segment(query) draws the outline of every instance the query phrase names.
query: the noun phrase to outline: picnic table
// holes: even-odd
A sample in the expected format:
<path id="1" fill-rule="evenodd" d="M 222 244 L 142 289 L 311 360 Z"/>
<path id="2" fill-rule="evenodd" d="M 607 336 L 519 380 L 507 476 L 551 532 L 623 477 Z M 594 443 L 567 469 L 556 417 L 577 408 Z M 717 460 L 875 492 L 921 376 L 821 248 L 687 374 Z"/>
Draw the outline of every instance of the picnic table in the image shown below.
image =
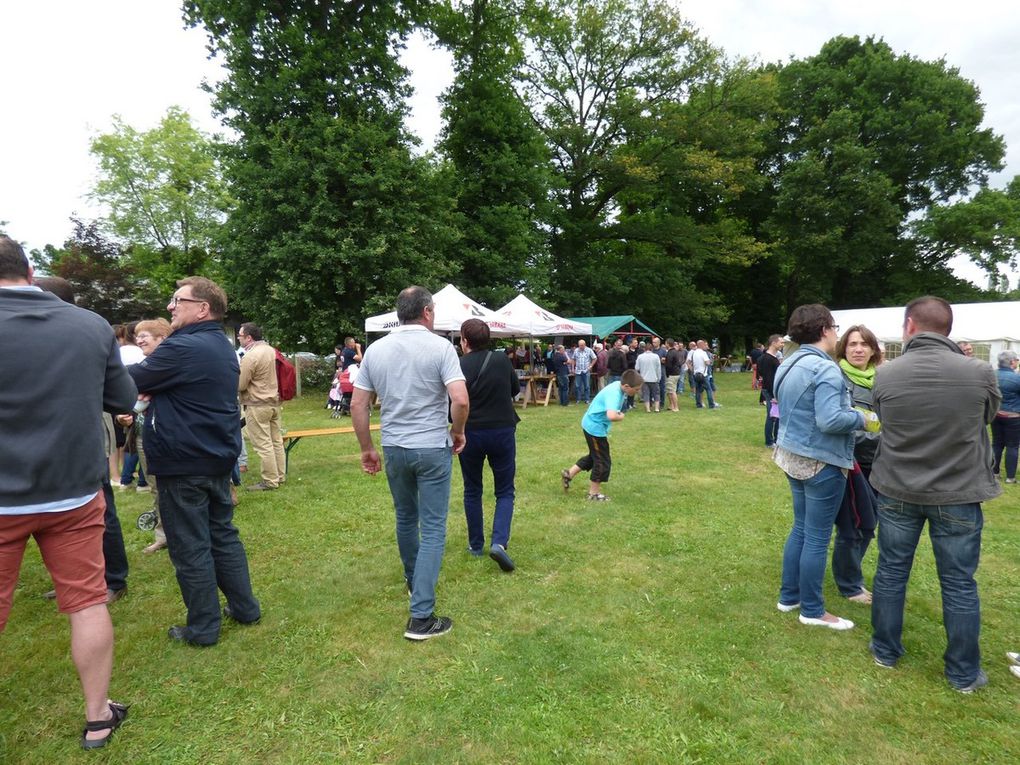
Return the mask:
<path id="1" fill-rule="evenodd" d="M 313 429 L 291 430 L 287 431 L 282 437 L 285 445 L 285 472 L 289 472 L 289 458 L 291 450 L 304 438 L 324 436 L 354 432 L 354 426 L 338 427 Z M 376 431 L 380 429 L 380 425 L 374 423 L 369 425 L 370 431 Z"/>

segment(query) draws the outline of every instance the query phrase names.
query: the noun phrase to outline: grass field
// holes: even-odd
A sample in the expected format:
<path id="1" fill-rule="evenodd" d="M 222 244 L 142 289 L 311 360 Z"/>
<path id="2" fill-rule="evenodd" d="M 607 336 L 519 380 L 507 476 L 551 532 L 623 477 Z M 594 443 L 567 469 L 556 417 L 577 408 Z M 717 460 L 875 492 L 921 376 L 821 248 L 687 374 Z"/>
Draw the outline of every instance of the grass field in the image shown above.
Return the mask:
<path id="1" fill-rule="evenodd" d="M 129 595 L 111 607 L 118 639 L 111 696 L 133 705 L 129 719 L 106 750 L 85 754 L 77 749 L 83 711 L 69 653 L 66 621 L 41 594 L 51 587 L 34 545 L 29 548 L 8 629 L 0 638 L 0 763 L 338 763 L 898 763 L 1020 763 L 1020 682 L 1008 673 L 1003 653 L 1020 647 L 1020 486 L 987 505 L 982 562 L 978 574 L 983 610 L 982 649 L 990 686 L 971 697 L 953 693 L 942 676 L 943 633 L 938 583 L 927 538 L 922 542 L 908 594 L 904 658 L 893 672 L 877 668 L 868 653 L 869 609 L 841 600 L 828 574 L 825 590 L 829 610 L 858 622 L 847 634 L 800 626 L 795 615 L 776 612 L 781 550 L 790 522 L 788 486 L 762 444 L 763 411 L 745 373 L 719 376 L 721 411 L 697 410 L 686 396 L 680 413 L 632 414 L 612 428 L 613 471 L 607 504 L 585 503 L 583 479 L 565 497 L 558 472 L 584 453 L 579 406 L 526 409 L 519 427 L 516 516 L 510 551 L 519 569 L 504 575 L 490 559 L 468 556 L 456 466 L 438 609 L 455 620 L 451 634 L 419 645 L 401 638 L 408 609 L 385 478 L 362 475 L 353 435 L 303 440 L 292 454 L 289 482 L 281 491 L 244 495 L 236 513 L 265 617 L 257 627 L 225 625 L 219 645 L 204 650 L 170 643 L 165 630 L 185 615 L 168 556 L 140 554 L 152 536 L 133 527 L 148 495 L 117 493 L 131 564 Z M 287 427 L 334 426 L 316 394 L 286 405 Z M 873 545 L 864 564 L 869 582 L 876 563 Z M 245 481 L 257 481 L 257 457 Z"/>

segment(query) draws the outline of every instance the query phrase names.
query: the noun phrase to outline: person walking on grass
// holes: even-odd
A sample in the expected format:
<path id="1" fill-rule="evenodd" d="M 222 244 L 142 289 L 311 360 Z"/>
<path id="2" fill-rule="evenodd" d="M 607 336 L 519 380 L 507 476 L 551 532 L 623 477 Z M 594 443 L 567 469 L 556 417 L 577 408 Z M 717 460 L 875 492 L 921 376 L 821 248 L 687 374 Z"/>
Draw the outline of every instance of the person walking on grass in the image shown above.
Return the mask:
<path id="1" fill-rule="evenodd" d="M 105 500 L 102 488 L 109 475 L 104 448 L 103 409 L 112 414 L 131 410 L 136 397 L 136 389 L 122 363 L 112 328 L 95 313 L 69 304 L 33 285 L 33 270 L 19 243 L 0 235 L 0 385 L 5 405 L 0 407 L 0 565 L 0 634 L 8 619 L 28 538 L 34 536 L 45 566 L 54 582 L 58 609 L 69 617 L 71 637 L 71 656 L 81 684 L 87 721 L 80 740 L 85 750 L 104 747 L 127 715 L 127 707 L 108 698 L 114 655 L 114 634 L 109 612 L 103 548 Z M 15 660 L 5 653 L 5 665 Z"/>
<path id="2" fill-rule="evenodd" d="M 581 424 L 583 433 L 588 446 L 588 453 L 569 468 L 561 471 L 562 484 L 565 492 L 569 490 L 572 479 L 581 471 L 590 471 L 590 482 L 587 499 L 591 501 L 607 501 L 608 499 L 601 491 L 601 485 L 609 480 L 611 469 L 611 458 L 608 436 L 612 423 L 624 419 L 623 407 L 628 396 L 633 396 L 642 389 L 643 381 L 641 375 L 635 370 L 626 370 L 620 381 L 610 383 L 597 395 L 588 408 Z"/>
<path id="3" fill-rule="evenodd" d="M 368 430 L 372 392 L 381 398 L 381 443 L 386 461 L 385 468 L 396 517 L 396 536 L 410 598 L 410 615 L 403 637 L 420 642 L 450 631 L 452 619 L 434 614 L 436 588 L 445 546 L 453 455 L 462 453 L 466 445 L 465 428 L 470 405 L 464 376 L 452 344 L 433 333 L 435 307 L 431 293 L 419 286 L 408 287 L 398 295 L 396 308 L 399 325 L 386 336 L 370 345 L 365 352 L 352 397 L 351 418 L 360 445 L 362 469 L 372 476 L 384 467 Z"/>

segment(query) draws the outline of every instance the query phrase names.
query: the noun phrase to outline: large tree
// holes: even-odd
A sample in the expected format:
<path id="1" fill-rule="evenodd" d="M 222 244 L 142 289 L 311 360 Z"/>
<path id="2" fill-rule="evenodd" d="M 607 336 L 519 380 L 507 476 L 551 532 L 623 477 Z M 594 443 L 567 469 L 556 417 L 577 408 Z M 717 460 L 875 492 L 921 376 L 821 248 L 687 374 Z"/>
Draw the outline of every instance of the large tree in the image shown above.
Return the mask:
<path id="1" fill-rule="evenodd" d="M 826 43 L 817 56 L 791 62 L 776 70 L 781 108 L 780 149 L 771 164 L 776 191 L 774 209 L 764 228 L 782 264 L 782 282 L 775 286 L 790 309 L 802 302 L 824 301 L 838 307 L 895 302 L 924 291 L 951 292 L 961 286 L 948 269 L 946 257 L 920 253 L 906 231 L 911 219 L 987 180 L 988 173 L 1001 167 L 1003 140 L 981 125 L 984 113 L 977 88 L 943 60 L 925 61 L 896 53 L 882 40 L 838 37 Z"/>
<path id="2" fill-rule="evenodd" d="M 185 275 L 199 273 L 217 278 L 219 274 L 213 252 L 213 243 L 231 206 L 212 139 L 197 129 L 186 112 L 172 106 L 156 127 L 147 131 L 139 131 L 115 117 L 112 131 L 92 138 L 90 150 L 97 162 L 99 172 L 91 197 L 108 208 L 108 228 L 126 246 L 126 257 L 138 272 L 165 291 L 173 289 L 175 280 Z"/>
<path id="3" fill-rule="evenodd" d="M 412 137 L 404 130 L 406 73 L 396 56 L 412 25 L 414 5 L 323 0 L 283 3 L 258 0 L 189 0 L 184 4 L 187 22 L 207 28 L 212 53 L 222 57 L 229 76 L 216 87 L 215 106 L 239 138 L 226 152 L 227 172 L 237 204 L 225 230 L 222 244 L 231 294 L 237 305 L 249 316 L 267 327 L 276 341 L 294 347 L 305 342 L 316 348 L 330 347 L 338 336 L 360 330 L 366 313 L 389 309 L 398 290 L 414 282 L 436 287 L 453 270 L 443 254 L 456 233 L 450 228 L 450 202 L 426 160 L 411 157 Z"/>
<path id="4" fill-rule="evenodd" d="M 456 199 L 456 225 L 460 235 L 450 255 L 457 265 L 456 280 L 459 287 L 494 309 L 506 303 L 523 288 L 537 296 L 545 294 L 548 283 L 547 237 L 541 226 L 546 216 L 549 185 L 548 152 L 528 110 L 513 88 L 513 78 L 522 60 L 522 26 L 520 19 L 524 3 L 517 0 L 457 0 L 434 7 L 432 29 L 454 54 L 455 81 L 443 98 L 444 129 L 438 149 L 449 162 L 449 176 Z"/>

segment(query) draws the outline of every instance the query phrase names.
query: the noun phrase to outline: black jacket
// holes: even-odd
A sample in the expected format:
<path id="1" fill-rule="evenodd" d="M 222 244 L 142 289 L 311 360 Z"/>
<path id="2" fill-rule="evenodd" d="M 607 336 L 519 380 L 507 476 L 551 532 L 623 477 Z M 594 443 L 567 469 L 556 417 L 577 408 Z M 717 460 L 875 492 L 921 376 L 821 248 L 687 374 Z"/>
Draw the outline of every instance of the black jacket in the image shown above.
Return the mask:
<path id="1" fill-rule="evenodd" d="M 0 288 L 0 507 L 19 507 L 79 497 L 99 491 L 109 470 L 106 456 L 103 411 L 114 413 L 130 412 L 136 399 L 136 390 L 123 365 L 111 326 L 98 315 L 62 301 L 50 292 Z"/>
<path id="2" fill-rule="evenodd" d="M 230 472 L 237 460 L 241 447 L 239 406 L 237 401 L 239 366 L 234 350 L 218 322 L 206 321 L 177 329 L 140 363 L 128 368 L 141 393 L 153 394 L 152 403 L 146 411 L 143 438 L 149 472 L 157 476 L 219 476 Z"/>
<path id="3" fill-rule="evenodd" d="M 508 357 L 502 353 L 483 350 L 469 353 L 460 359 L 460 365 L 465 377 L 470 403 L 466 430 L 483 430 L 514 427 L 520 419 L 514 408 L 513 399 L 520 391 L 520 381 Z M 488 355 L 489 363 L 484 364 Z"/>

